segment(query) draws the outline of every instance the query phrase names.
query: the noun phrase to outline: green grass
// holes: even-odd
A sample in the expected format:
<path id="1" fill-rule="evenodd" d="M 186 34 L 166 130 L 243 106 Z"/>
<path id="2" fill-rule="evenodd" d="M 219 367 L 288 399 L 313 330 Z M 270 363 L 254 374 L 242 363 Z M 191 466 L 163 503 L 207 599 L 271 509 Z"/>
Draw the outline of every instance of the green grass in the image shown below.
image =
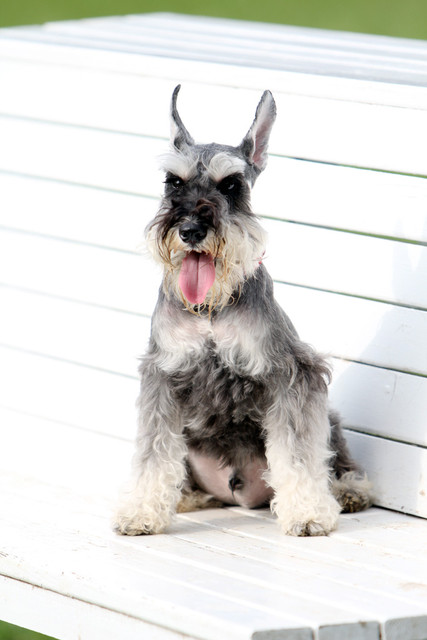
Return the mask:
<path id="1" fill-rule="evenodd" d="M 0 621 L 0 640 L 50 640 L 47 636 L 43 635 L 12 625 Z"/>
<path id="2" fill-rule="evenodd" d="M 53 20 L 74 19 L 93 16 L 162 11 L 167 11 L 193 14 L 219 16 L 242 19 L 380 34 L 423 39 L 427 38 L 427 2 L 423 0 L 306 0 L 266 0 L 203 0 L 203 2 L 194 0 L 163 0 L 21 0 L 17 2 L 10 0 L 0 0 L 0 26 L 40 23 Z"/>

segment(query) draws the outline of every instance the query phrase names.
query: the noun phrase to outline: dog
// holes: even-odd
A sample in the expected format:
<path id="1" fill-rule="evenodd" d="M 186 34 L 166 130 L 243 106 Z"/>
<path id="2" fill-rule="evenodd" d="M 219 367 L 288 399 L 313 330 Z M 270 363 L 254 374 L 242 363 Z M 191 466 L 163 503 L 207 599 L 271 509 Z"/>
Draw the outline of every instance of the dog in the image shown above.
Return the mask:
<path id="1" fill-rule="evenodd" d="M 122 497 L 115 518 L 115 531 L 128 535 L 163 533 L 175 513 L 220 505 L 240 505 L 252 509 L 269 503 L 284 533 L 296 536 L 326 535 L 336 527 L 339 512 L 362 510 L 371 504 L 370 484 L 350 456 L 337 415 L 329 410 L 327 387 L 331 372 L 325 359 L 301 340 L 288 317 L 274 299 L 272 282 L 263 261 L 267 237 L 250 205 L 251 188 L 266 165 L 269 137 L 276 115 L 276 105 L 270 90 L 263 93 L 250 129 L 238 147 L 216 144 L 196 144 L 183 123 L 177 109 L 178 85 L 173 93 L 171 107 L 171 149 L 161 160 L 166 176 L 164 193 L 158 213 L 146 229 L 146 237 L 150 251 L 163 268 L 163 281 L 153 316 L 149 345 L 140 367 L 139 425 L 131 480 Z"/>

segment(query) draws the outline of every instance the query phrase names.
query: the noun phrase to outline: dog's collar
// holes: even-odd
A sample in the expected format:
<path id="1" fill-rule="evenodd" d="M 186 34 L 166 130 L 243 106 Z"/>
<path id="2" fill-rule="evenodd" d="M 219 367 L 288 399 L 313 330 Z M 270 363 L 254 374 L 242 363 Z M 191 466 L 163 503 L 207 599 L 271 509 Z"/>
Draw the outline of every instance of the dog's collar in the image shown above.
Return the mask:
<path id="1" fill-rule="evenodd" d="M 265 255 L 265 250 L 257 260 L 256 258 L 256 263 L 257 263 L 253 272 L 252 275 L 258 270 L 262 263 Z M 249 276 L 248 275 L 245 271 L 244 275 L 245 279 Z"/>
<path id="2" fill-rule="evenodd" d="M 257 265 L 256 269 L 262 264 L 265 254 L 265 250 L 260 257 L 258 259 L 258 267 Z"/>

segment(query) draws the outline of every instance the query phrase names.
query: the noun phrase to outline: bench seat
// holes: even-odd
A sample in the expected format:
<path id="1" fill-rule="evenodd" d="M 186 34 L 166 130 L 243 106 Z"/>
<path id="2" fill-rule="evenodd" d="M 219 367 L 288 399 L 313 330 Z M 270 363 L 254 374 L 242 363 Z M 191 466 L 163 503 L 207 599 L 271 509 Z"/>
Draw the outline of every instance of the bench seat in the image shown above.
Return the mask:
<path id="1" fill-rule="evenodd" d="M 169 14 L 147 14 L 0 29 L 0 422 L 3 436 L 0 454 L 0 619 L 65 640 L 167 639 L 236 640 L 427 640 L 427 356 L 427 46 L 424 42 Z M 133 449 L 138 358 L 145 348 L 161 274 L 141 249 L 144 228 L 156 210 L 163 179 L 155 158 L 167 148 L 169 96 L 181 82 L 180 111 L 195 140 L 238 144 L 249 127 L 262 90 L 271 88 L 278 105 L 278 118 L 271 138 L 269 166 L 254 190 L 253 205 L 270 237 L 265 263 L 275 281 L 275 295 L 294 322 L 302 338 L 329 355 L 334 369 L 330 401 L 344 415 L 348 445 L 373 482 L 376 506 L 362 513 L 341 515 L 338 528 L 327 537 L 301 539 L 283 536 L 269 511 L 229 507 L 179 515 L 166 534 L 135 538 L 119 537 L 111 531 L 110 520 L 118 488 L 127 475 Z"/>

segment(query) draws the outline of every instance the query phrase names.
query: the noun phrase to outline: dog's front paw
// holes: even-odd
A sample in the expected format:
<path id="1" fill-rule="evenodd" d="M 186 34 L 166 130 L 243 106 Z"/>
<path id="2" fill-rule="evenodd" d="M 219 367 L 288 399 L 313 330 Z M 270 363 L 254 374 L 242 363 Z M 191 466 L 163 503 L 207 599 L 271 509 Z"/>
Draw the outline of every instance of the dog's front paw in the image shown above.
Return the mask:
<path id="1" fill-rule="evenodd" d="M 132 536 L 162 533 L 170 523 L 171 518 L 168 514 L 162 513 L 154 513 L 141 507 L 139 509 L 131 508 L 133 509 L 120 508 L 115 515 L 113 522 L 113 529 L 117 534 Z"/>
<path id="2" fill-rule="evenodd" d="M 324 523 L 313 520 L 306 522 L 300 522 L 288 523 L 285 525 L 282 523 L 283 532 L 287 535 L 297 536 L 301 537 L 308 536 L 322 536 L 327 535 L 335 528 L 336 524 Z"/>
<path id="3" fill-rule="evenodd" d="M 299 505 L 293 505 L 293 509 L 288 502 L 285 508 L 281 509 L 277 502 L 272 504 L 282 530 L 286 535 L 299 536 L 320 536 L 327 535 L 336 528 L 337 523 L 340 510 L 340 506 L 331 494 L 323 497 L 322 501 L 314 506 L 307 504 L 305 509 L 299 508 Z"/>

